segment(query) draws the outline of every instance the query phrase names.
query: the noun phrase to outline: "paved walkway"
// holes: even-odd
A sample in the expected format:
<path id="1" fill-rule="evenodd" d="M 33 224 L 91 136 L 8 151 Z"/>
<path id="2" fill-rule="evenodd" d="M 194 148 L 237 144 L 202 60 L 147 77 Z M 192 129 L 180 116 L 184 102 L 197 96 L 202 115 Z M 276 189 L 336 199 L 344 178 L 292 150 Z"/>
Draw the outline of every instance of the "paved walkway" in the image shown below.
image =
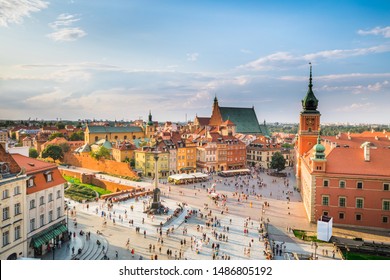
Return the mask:
<path id="1" fill-rule="evenodd" d="M 299 241 L 288 228 L 292 228 L 315 231 L 317 227 L 307 221 L 300 194 L 294 190 L 295 180 L 293 176 L 287 177 L 288 181 L 281 178 L 275 178 L 261 172 L 259 177 L 262 181 L 262 187 L 258 185 L 259 179 L 243 178 L 239 179 L 214 176 L 210 182 L 177 186 L 164 183 L 158 186 L 162 191 L 162 203 L 173 210 L 178 207 L 178 203 L 188 205 L 182 215 L 171 222 L 166 224 L 167 215 L 153 217 L 143 214 L 145 198 L 138 201 L 133 199 L 115 204 L 109 211 L 103 201 L 86 204 L 74 203 L 70 206 L 75 207 L 78 225 L 77 232 L 81 229 L 91 233 L 91 241 L 86 241 L 84 236 L 77 235 L 70 242 L 70 248 L 94 248 L 84 250 L 95 250 L 95 246 L 86 247 L 87 242 L 95 244 L 98 239 L 105 243 L 105 253 L 109 259 L 149 259 L 153 256 L 159 259 L 173 259 L 181 257 L 181 259 L 211 259 L 215 258 L 220 259 L 265 259 L 265 245 L 259 236 L 260 221 L 269 221 L 268 232 L 271 240 L 282 249 L 282 255 L 276 255 L 275 259 L 293 258 L 293 254 L 305 257 L 316 254 L 319 259 L 333 259 L 332 253 L 333 245 L 322 242 L 317 249 L 311 243 Z M 387 241 L 385 237 L 370 233 L 363 233 L 347 229 L 333 228 L 334 235 L 362 236 L 374 240 Z M 207 189 L 215 184 L 216 192 L 227 196 L 226 207 L 216 203 L 208 197 Z M 65 245 L 54 253 L 60 259 L 72 259 L 71 249 Z M 218 225 L 206 226 L 206 214 L 210 218 L 217 219 Z M 113 177 L 107 179 L 127 184 L 137 184 L 139 183 Z M 185 222 L 186 210 L 198 212 Z M 158 230 L 160 222 L 164 224 L 161 235 Z M 247 224 L 248 233 L 244 235 L 244 224 Z M 168 257 L 167 250 L 172 250 L 172 255 Z M 105 212 L 107 224 L 103 225 Z M 150 182 L 144 182 L 143 185 L 151 186 Z M 243 195 L 248 195 L 248 199 L 243 199 Z M 74 231 L 72 223 L 69 230 Z M 341 259 L 336 253 L 335 259 Z M 264 208 L 265 202 L 270 205 Z M 95 234 L 98 230 L 103 234 Z M 96 256 L 103 257 L 103 253 Z M 212 249 L 218 246 L 218 250 Z M 134 254 L 130 253 L 134 248 Z M 95 254 L 89 254 L 95 258 Z M 132 220 L 133 224 L 128 223 Z"/>

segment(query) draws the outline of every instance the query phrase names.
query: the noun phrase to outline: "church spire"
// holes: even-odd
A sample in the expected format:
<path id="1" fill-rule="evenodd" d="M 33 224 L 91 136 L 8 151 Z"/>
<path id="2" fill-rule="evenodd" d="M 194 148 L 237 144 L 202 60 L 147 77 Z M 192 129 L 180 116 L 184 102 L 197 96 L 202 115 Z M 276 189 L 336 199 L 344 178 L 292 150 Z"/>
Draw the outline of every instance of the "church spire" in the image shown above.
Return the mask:
<path id="1" fill-rule="evenodd" d="M 318 104 L 318 100 L 315 96 L 312 89 L 313 86 L 312 81 L 312 66 L 310 61 L 310 73 L 308 89 L 307 93 L 305 97 L 302 101 L 302 103 L 303 111 L 307 111 L 316 112 Z"/>
<path id="2" fill-rule="evenodd" d="M 151 110 L 149 110 L 148 123 L 148 125 L 153 125 L 152 117 Z"/>

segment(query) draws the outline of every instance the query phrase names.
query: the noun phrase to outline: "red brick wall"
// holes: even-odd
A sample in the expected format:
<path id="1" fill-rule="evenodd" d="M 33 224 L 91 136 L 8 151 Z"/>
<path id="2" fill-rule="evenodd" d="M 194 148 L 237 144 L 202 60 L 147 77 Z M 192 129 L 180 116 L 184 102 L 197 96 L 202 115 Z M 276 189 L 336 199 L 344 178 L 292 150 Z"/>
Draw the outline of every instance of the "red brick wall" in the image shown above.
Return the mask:
<path id="1" fill-rule="evenodd" d="M 382 223 L 382 217 L 385 216 L 390 217 L 390 212 L 388 211 L 382 210 L 382 200 L 390 200 L 390 191 L 383 191 L 383 184 L 389 181 L 383 178 L 365 177 L 358 178 L 338 176 L 327 177 L 318 176 L 316 179 L 316 205 L 317 215 L 321 215 L 326 210 L 334 219 L 334 224 L 338 224 L 389 229 L 390 225 L 389 223 Z M 329 195 L 329 206 L 322 206 L 322 195 Z M 363 198 L 364 202 L 363 208 L 356 208 L 356 198 Z M 339 207 L 339 197 L 344 197 L 346 200 L 346 207 Z M 340 179 L 346 182 L 345 188 L 340 188 L 339 183 Z M 363 189 L 356 189 L 357 182 L 363 182 Z M 323 180 L 325 179 L 329 181 L 329 187 L 323 187 Z M 356 214 L 361 214 L 362 218 L 359 222 L 356 219 Z M 339 219 L 339 213 L 344 213 L 344 219 Z"/>
<path id="2" fill-rule="evenodd" d="M 104 189 L 108 190 L 112 192 L 117 192 L 125 190 L 130 190 L 137 189 L 136 185 L 132 186 L 127 186 L 112 182 L 111 182 L 97 178 L 93 174 L 89 174 L 81 173 L 66 169 L 61 169 L 62 176 L 63 175 L 71 176 L 78 179 L 83 183 L 95 185 Z"/>
<path id="3" fill-rule="evenodd" d="M 133 177 L 134 178 L 138 178 L 137 174 L 134 172 L 128 163 L 118 162 L 111 160 L 104 160 L 106 159 L 97 160 L 93 158 L 88 154 L 84 154 L 78 155 L 71 153 L 66 153 L 63 162 L 77 167 L 81 167 L 93 170 L 95 170 L 110 174 Z"/>

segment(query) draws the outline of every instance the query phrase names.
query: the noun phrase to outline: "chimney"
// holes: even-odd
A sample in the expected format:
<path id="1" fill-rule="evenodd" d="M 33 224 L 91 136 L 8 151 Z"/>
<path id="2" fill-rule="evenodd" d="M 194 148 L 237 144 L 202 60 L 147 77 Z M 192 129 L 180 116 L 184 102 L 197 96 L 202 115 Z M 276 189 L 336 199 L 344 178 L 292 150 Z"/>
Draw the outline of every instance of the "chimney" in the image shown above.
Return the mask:
<path id="1" fill-rule="evenodd" d="M 365 161 L 370 161 L 370 149 L 369 145 L 365 145 L 364 148 L 364 157 Z"/>
<path id="2" fill-rule="evenodd" d="M 371 161 L 370 160 L 370 144 L 372 143 L 368 142 L 364 142 L 360 147 L 364 149 L 364 160 L 367 162 Z"/>

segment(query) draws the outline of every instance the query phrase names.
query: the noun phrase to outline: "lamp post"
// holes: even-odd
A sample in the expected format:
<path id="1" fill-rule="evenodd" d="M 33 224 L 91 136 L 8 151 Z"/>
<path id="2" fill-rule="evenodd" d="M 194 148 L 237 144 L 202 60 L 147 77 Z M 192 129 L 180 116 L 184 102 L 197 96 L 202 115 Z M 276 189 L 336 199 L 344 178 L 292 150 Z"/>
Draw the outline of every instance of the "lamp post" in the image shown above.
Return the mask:
<path id="1" fill-rule="evenodd" d="M 53 260 L 55 260 L 55 237 L 54 228 L 52 228 L 53 239 L 52 240 L 52 244 L 51 248 L 52 246 Z"/>

